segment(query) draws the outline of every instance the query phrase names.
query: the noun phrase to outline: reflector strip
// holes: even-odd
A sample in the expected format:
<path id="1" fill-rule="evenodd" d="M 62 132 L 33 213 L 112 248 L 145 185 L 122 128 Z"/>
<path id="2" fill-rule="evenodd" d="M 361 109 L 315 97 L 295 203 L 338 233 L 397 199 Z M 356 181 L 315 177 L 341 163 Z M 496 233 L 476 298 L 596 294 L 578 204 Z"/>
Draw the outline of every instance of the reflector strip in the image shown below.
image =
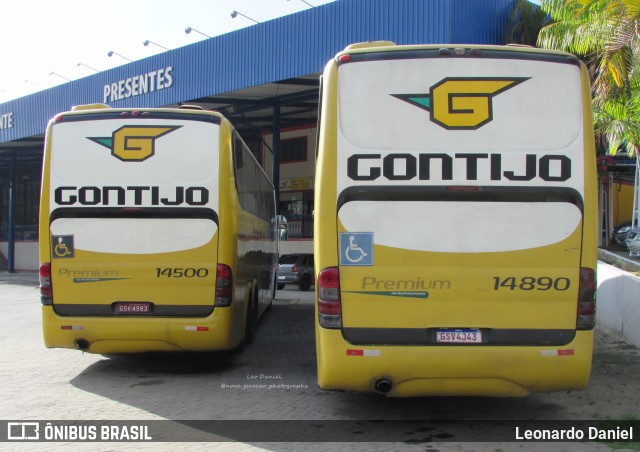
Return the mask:
<path id="1" fill-rule="evenodd" d="M 184 327 L 185 331 L 207 331 L 210 329 L 206 326 L 186 326 Z"/>
<path id="2" fill-rule="evenodd" d="M 352 349 L 348 349 L 346 352 L 347 356 L 372 356 L 377 357 L 381 356 L 381 354 L 380 350 L 364 350 Z"/>
<path id="3" fill-rule="evenodd" d="M 62 325 L 61 328 L 63 330 L 83 330 L 83 326 L 77 325 Z"/>
<path id="4" fill-rule="evenodd" d="M 557 350 L 543 350 L 540 352 L 542 357 L 543 356 L 573 356 L 574 354 L 574 349 L 559 349 Z"/>

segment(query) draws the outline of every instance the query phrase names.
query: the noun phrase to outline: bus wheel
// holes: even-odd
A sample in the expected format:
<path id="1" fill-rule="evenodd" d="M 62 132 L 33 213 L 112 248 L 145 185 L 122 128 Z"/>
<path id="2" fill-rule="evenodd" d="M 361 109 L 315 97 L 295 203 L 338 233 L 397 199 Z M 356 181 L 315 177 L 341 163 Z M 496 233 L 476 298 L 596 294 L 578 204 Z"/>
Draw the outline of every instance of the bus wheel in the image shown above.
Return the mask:
<path id="1" fill-rule="evenodd" d="M 300 291 L 307 291 L 310 289 L 311 285 L 311 277 L 308 275 L 304 275 L 301 279 L 298 286 Z"/>

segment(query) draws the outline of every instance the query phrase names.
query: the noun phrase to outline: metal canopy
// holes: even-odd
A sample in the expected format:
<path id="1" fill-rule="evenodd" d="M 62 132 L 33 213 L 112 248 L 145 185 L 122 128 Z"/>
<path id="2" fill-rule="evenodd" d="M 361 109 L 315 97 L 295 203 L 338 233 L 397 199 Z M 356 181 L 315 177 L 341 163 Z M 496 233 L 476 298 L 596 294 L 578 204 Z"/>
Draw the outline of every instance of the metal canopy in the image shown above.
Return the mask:
<path id="1" fill-rule="evenodd" d="M 0 143 L 0 174 L 10 169 L 12 154 L 16 159 L 16 170 L 21 170 L 25 168 L 41 167 L 42 162 L 44 135 L 36 135 L 38 136 L 29 137 L 5 143 Z"/>
<path id="2" fill-rule="evenodd" d="M 272 115 L 274 106 L 279 105 L 281 109 L 281 125 L 283 129 L 315 124 L 317 118 L 319 74 L 305 77 L 296 78 L 249 88 L 225 94 L 194 99 L 183 103 L 199 105 L 208 110 L 215 110 L 219 111 L 232 121 L 238 130 L 253 129 L 262 132 L 271 132 L 273 120 Z"/>
<path id="3" fill-rule="evenodd" d="M 196 105 L 208 110 L 219 111 L 230 120 L 236 129 L 248 144 L 262 140 L 262 135 L 272 133 L 274 125 L 274 108 L 279 107 L 279 130 L 284 130 L 302 127 L 312 127 L 316 126 L 319 95 L 319 73 L 307 76 L 300 77 L 248 88 L 224 94 L 199 98 L 183 102 L 179 105 Z"/>

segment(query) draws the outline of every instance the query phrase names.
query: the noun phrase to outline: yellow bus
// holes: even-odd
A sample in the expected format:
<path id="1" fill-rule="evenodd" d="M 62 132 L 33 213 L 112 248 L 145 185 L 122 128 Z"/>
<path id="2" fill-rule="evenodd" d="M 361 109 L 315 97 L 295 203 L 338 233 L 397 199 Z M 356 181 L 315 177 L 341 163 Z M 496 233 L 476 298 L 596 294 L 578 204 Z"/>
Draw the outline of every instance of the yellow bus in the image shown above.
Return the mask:
<path id="1" fill-rule="evenodd" d="M 271 305 L 275 291 L 275 272 L 278 252 L 275 225 L 275 202 L 273 185 L 231 124 L 218 113 L 193 109 L 112 109 L 105 105 L 85 105 L 51 119 L 46 134 L 40 212 L 40 277 L 44 342 L 47 347 L 71 348 L 93 353 L 126 353 L 156 351 L 204 351 L 239 349 L 252 341 L 259 316 Z"/>
<path id="2" fill-rule="evenodd" d="M 525 396 L 533 392 L 584 389 L 589 380 L 595 320 L 595 277 L 597 246 L 597 190 L 593 128 L 587 70 L 570 54 L 509 46 L 399 46 L 389 42 L 352 44 L 327 64 L 322 77 L 315 201 L 316 318 L 315 323 L 318 378 L 320 388 L 374 392 L 394 396 L 468 395 L 487 396 Z"/>

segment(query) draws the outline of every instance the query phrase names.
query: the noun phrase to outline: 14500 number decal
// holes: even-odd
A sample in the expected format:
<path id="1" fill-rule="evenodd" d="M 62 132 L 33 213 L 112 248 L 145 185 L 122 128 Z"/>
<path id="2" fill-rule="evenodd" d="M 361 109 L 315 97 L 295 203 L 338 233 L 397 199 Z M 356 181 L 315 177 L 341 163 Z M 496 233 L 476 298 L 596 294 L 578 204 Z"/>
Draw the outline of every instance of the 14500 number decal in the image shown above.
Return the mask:
<path id="1" fill-rule="evenodd" d="M 209 275 L 209 270 L 206 268 L 173 268 L 169 267 L 167 268 L 156 268 L 156 277 L 159 278 L 163 277 L 172 278 L 203 278 Z"/>
<path id="2" fill-rule="evenodd" d="M 526 291 L 537 290 L 543 291 L 552 290 L 563 291 L 568 290 L 571 284 L 570 279 L 565 277 L 554 278 L 548 277 L 523 277 L 519 278 L 511 276 L 507 277 L 494 277 L 494 290 L 499 290 L 503 289 L 512 290 L 522 290 Z"/>

